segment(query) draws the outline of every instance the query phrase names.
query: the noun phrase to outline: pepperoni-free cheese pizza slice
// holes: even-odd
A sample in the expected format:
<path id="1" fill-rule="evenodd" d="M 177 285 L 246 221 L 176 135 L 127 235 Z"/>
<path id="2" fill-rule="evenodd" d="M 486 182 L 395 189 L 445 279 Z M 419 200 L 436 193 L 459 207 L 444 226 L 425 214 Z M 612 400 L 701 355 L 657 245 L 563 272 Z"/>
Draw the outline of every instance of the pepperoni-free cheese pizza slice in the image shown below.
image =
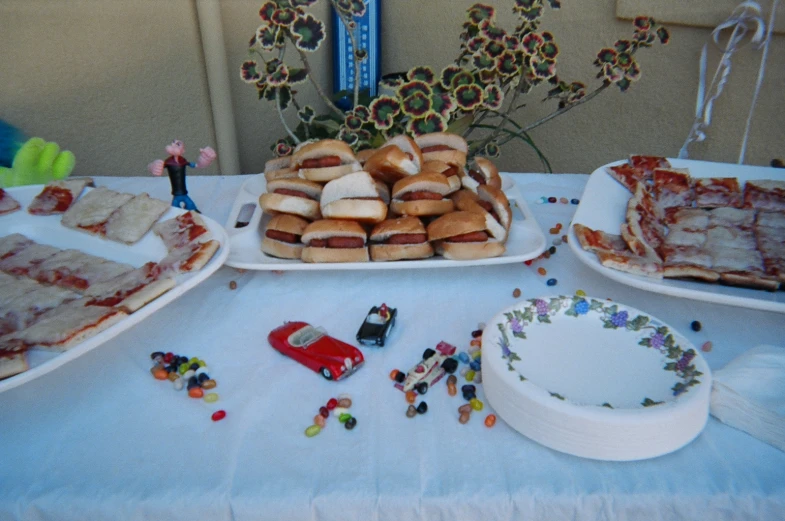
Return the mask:
<path id="1" fill-rule="evenodd" d="M 27 355 L 25 350 L 19 351 L 10 351 L 0 350 L 0 380 L 10 377 L 23 372 L 28 369 Z"/>
<path id="2" fill-rule="evenodd" d="M 124 318 L 128 314 L 121 309 L 95 306 L 85 306 L 83 300 L 77 300 L 66 303 L 46 312 L 31 326 L 21 331 L 0 337 L 0 349 L 18 349 L 28 347 L 34 347 L 45 350 L 61 352 L 101 332 Z"/>
<path id="3" fill-rule="evenodd" d="M 63 180 L 56 180 L 46 184 L 42 190 L 33 200 L 26 210 L 31 214 L 36 215 L 44 215 L 61 214 L 68 210 L 75 200 L 76 201 L 87 186 L 93 186 L 93 180 L 88 177 L 84 178 L 71 178 Z"/>
<path id="4" fill-rule="evenodd" d="M 34 290 L 23 293 L 0 307 L 0 313 L 5 323 L 12 326 L 15 331 L 22 330 L 36 321 L 39 316 L 51 309 L 55 308 L 63 303 L 80 298 L 79 294 L 58 287 L 36 284 Z"/>
<path id="5" fill-rule="evenodd" d="M 758 249 L 763 257 L 764 267 L 767 274 L 776 278 L 781 282 L 785 284 L 785 226 L 779 227 L 758 225 L 755 230 Z"/>
<path id="6" fill-rule="evenodd" d="M 649 178 L 648 178 L 644 169 L 635 167 L 628 164 L 621 164 L 623 165 L 612 166 L 606 168 L 607 173 L 631 192 L 634 193 L 638 185 L 642 183 L 645 184 Z"/>
<path id="7" fill-rule="evenodd" d="M 88 192 L 69 208 L 63 215 L 61 222 L 64 226 L 98 235 L 104 235 L 109 217 L 120 207 L 132 199 L 134 195 L 117 192 L 101 186 Z"/>
<path id="8" fill-rule="evenodd" d="M 720 273 L 721 281 L 728 284 L 776 291 L 779 286 L 779 281 L 772 277 L 765 276 L 765 269 L 761 253 L 755 250 L 721 247 L 715 247 L 708 250 L 712 256 L 712 268 Z"/>
<path id="9" fill-rule="evenodd" d="M 150 229 L 153 225 L 171 206 L 168 202 L 153 198 L 146 193 L 142 193 L 121 206 L 111 214 L 106 223 L 105 235 L 107 239 L 128 244 L 133 244 L 139 241 Z"/>
<path id="10" fill-rule="evenodd" d="M 83 264 L 74 267 L 67 276 L 61 278 L 55 283 L 59 286 L 77 291 L 84 294 L 87 290 L 94 285 L 109 281 L 134 269 L 131 265 L 90 256 L 91 260 Z"/>
<path id="11" fill-rule="evenodd" d="M 651 194 L 643 185 L 639 185 L 634 195 L 628 202 L 626 217 L 626 223 L 621 225 L 621 235 L 631 250 L 637 255 L 662 261 L 657 251 L 664 241 L 665 231 L 662 212 L 656 204 Z"/>
<path id="12" fill-rule="evenodd" d="M 220 245 L 218 241 L 213 240 L 202 242 L 195 242 L 188 245 L 171 250 L 167 256 L 158 263 L 161 269 L 168 272 L 183 273 L 198 271 L 204 267 L 218 250 Z"/>
<path id="13" fill-rule="evenodd" d="M 738 208 L 742 206 L 742 194 L 738 180 L 735 178 L 697 178 L 693 180 L 696 197 L 696 206 L 703 208 L 731 207 Z"/>
<path id="14" fill-rule="evenodd" d="M 672 168 L 669 162 L 666 158 L 658 156 L 638 155 L 631 155 L 628 163 L 634 167 L 643 169 L 650 178 L 655 169 L 660 168 Z"/>
<path id="15" fill-rule="evenodd" d="M 0 188 L 0 215 L 8 214 L 19 210 L 21 206 L 18 201 L 11 196 L 8 192 Z"/>
<path id="16" fill-rule="evenodd" d="M 193 242 L 210 238 L 210 234 L 205 222 L 197 213 L 190 211 L 171 219 L 158 223 L 153 227 L 153 231 L 162 239 L 168 251 L 183 247 Z"/>
<path id="17" fill-rule="evenodd" d="M 653 171 L 653 190 L 655 198 L 660 208 L 666 210 L 672 208 L 688 207 L 692 206 L 695 199 L 695 194 L 692 186 L 692 182 L 687 169 L 662 169 L 658 168 Z"/>
<path id="18" fill-rule="evenodd" d="M 93 286 L 88 291 L 86 297 L 88 306 L 118 307 L 132 313 L 165 293 L 175 286 L 175 280 L 168 277 L 161 277 L 161 271 L 157 264 L 150 262 L 141 267 L 128 272 L 113 279 Z"/>
<path id="19" fill-rule="evenodd" d="M 671 228 L 665 237 L 664 244 L 668 246 L 693 247 L 697 248 L 702 246 L 706 243 L 708 236 L 706 231 L 696 231 L 680 229 L 676 228 L 676 229 Z"/>
<path id="20" fill-rule="evenodd" d="M 759 210 L 780 211 L 785 211 L 785 181 L 775 180 L 752 180 L 746 182 L 743 196 L 744 202 L 744 206 L 754 208 Z"/>
<path id="21" fill-rule="evenodd" d="M 704 231 L 708 228 L 710 220 L 710 210 L 699 208 L 680 208 L 667 213 L 665 221 L 670 230 L 678 229 L 688 231 Z"/>
<path id="22" fill-rule="evenodd" d="M 642 276 L 658 279 L 662 279 L 662 264 L 658 260 L 636 255 L 631 252 L 624 253 L 605 251 L 598 251 L 596 254 L 600 263 L 604 266 L 620 271 Z"/>
<path id="23" fill-rule="evenodd" d="M 27 276 L 29 272 L 41 263 L 61 250 L 55 247 L 36 243 L 32 243 L 16 253 L 7 257 L 0 261 L 0 270 L 19 276 Z"/>
<path id="24" fill-rule="evenodd" d="M 626 243 L 621 236 L 607 233 L 601 230 L 595 230 L 578 223 L 574 223 L 573 228 L 581 246 L 584 250 L 592 252 L 602 251 L 619 252 L 630 251 Z"/>
<path id="25" fill-rule="evenodd" d="M 717 226 L 708 228 L 707 235 L 706 246 L 709 248 L 726 248 L 756 250 L 756 242 L 755 237 L 752 231 L 736 227 L 726 227 Z"/>
<path id="26" fill-rule="evenodd" d="M 705 250 L 699 247 L 693 246 L 687 246 L 665 245 L 661 250 L 664 259 L 663 266 L 663 277 L 668 278 L 686 278 L 697 279 L 709 282 L 717 282 L 721 275 L 712 269 L 712 256 Z"/>
<path id="27" fill-rule="evenodd" d="M 716 208 L 710 211 L 710 221 L 709 226 L 715 226 L 734 227 L 746 230 L 752 229 L 755 221 L 755 211 L 750 209 L 726 208 Z"/>
<path id="28" fill-rule="evenodd" d="M 35 242 L 19 233 L 15 233 L 10 235 L 0 238 L 0 261 L 15 254 Z"/>
<path id="29" fill-rule="evenodd" d="M 757 211 L 755 222 L 757 226 L 762 226 L 774 228 L 785 228 L 785 212 L 765 211 Z"/>

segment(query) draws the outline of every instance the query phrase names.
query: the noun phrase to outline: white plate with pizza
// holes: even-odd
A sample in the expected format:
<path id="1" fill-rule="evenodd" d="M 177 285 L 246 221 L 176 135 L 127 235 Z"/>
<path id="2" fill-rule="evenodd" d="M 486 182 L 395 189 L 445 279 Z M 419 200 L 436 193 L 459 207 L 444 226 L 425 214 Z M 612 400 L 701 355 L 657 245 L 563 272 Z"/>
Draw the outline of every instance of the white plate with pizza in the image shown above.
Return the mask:
<path id="1" fill-rule="evenodd" d="M 248 179 L 242 186 L 235 200 L 225 227 L 229 236 L 230 252 L 226 264 L 235 268 L 257 270 L 352 270 L 437 268 L 505 264 L 521 262 L 535 258 L 546 250 L 546 238 L 517 187 L 509 176 L 502 174 L 502 189 L 509 200 L 512 211 L 512 220 L 504 254 L 496 257 L 468 260 L 452 260 L 439 256 L 418 260 L 379 262 L 356 262 L 310 263 L 299 260 L 275 258 L 260 251 L 265 227 L 271 217 L 263 213 L 259 204 L 259 198 L 266 190 L 265 174 L 259 174 Z"/>
<path id="2" fill-rule="evenodd" d="M 0 393 L 40 377 L 96 348 L 172 302 L 206 279 L 224 263 L 228 255 L 228 237 L 223 227 L 212 219 L 166 205 L 143 194 L 127 194 L 118 201 L 110 225 L 104 225 L 100 234 L 95 233 L 96 226 L 65 226 L 63 212 L 46 215 L 33 215 L 27 211 L 36 197 L 43 193 L 41 185 L 5 189 L 5 209 L 14 207 L 8 200 L 17 201 L 20 208 L 0 216 L 0 240 L 4 248 L 0 257 L 0 353 L 8 356 L 17 349 L 26 355 L 27 370 L 0 380 Z M 102 187 L 86 190 L 80 198 L 81 186 L 75 194 L 71 209 L 88 200 L 88 194 L 106 194 L 106 202 L 118 195 Z M 153 206 L 152 213 L 144 230 L 121 224 L 138 222 Z M 98 214 L 94 204 L 81 216 L 72 212 L 69 217 L 94 217 Z M 200 239 L 181 243 L 177 250 L 176 237 L 190 237 L 199 234 Z M 8 244 L 15 241 L 22 247 L 9 254 Z M 63 199 L 50 199 L 52 208 Z M 166 265 L 168 271 L 158 272 Z M 10 296 L 11 289 L 19 295 Z M 197 265 L 190 264 L 198 257 Z"/>
<path id="3" fill-rule="evenodd" d="M 691 241 L 698 237 L 702 242 L 700 248 L 703 258 L 693 256 L 693 262 L 685 263 L 693 269 L 685 272 L 685 278 L 662 278 L 662 267 L 655 266 L 646 261 L 637 263 L 632 270 L 624 271 L 608 267 L 616 262 L 627 263 L 630 259 L 610 254 L 601 260 L 595 252 L 583 249 L 575 228 L 581 233 L 581 226 L 604 236 L 609 251 L 614 249 L 614 244 L 625 245 L 621 235 L 630 230 L 622 227 L 629 224 L 629 203 L 633 197 L 632 190 L 624 186 L 626 173 L 622 169 L 616 180 L 608 173 L 608 169 L 633 164 L 625 160 L 613 162 L 596 169 L 590 177 L 570 227 L 570 248 L 584 264 L 612 280 L 640 289 L 672 296 L 767 311 L 785 312 L 785 283 L 779 282 L 779 290 L 773 291 L 724 283 L 706 276 L 714 266 L 700 263 L 705 259 L 723 264 L 718 251 L 744 252 L 743 240 L 756 235 L 759 209 L 752 209 L 742 200 L 747 182 L 760 180 L 777 186 L 776 207 L 766 212 L 769 217 L 785 217 L 785 208 L 780 209 L 782 197 L 780 188 L 785 181 L 785 171 L 774 168 L 667 158 L 670 166 L 664 168 L 668 176 L 685 174 L 692 179 L 692 208 L 674 208 L 666 212 L 665 222 L 672 223 L 665 227 L 665 246 L 670 238 L 680 251 L 697 251 Z M 749 227 L 728 225 L 714 230 L 722 234 L 711 233 L 716 217 L 732 215 L 736 217 L 746 212 L 751 221 Z M 758 271 L 759 288 L 776 288 L 778 284 L 775 278 Z M 688 214 L 693 223 L 703 223 L 696 229 L 683 229 L 676 219 L 683 214 Z M 666 189 L 651 192 L 672 198 L 679 198 L 678 190 L 670 183 Z M 774 243 L 776 249 L 785 244 L 781 234 L 785 232 L 785 228 L 778 228 Z M 735 196 L 725 192 L 728 187 L 721 181 L 736 179 Z M 731 250 L 713 246 L 731 240 L 735 242 Z M 756 246 L 746 247 L 750 254 L 756 254 Z M 732 283 L 731 276 L 739 274 L 735 271 L 727 276 Z M 667 257 L 662 265 L 669 266 Z M 725 259 L 725 265 L 731 264 L 731 260 Z M 633 273 L 638 270 L 649 275 Z M 705 204 L 698 204 L 701 196 Z"/>

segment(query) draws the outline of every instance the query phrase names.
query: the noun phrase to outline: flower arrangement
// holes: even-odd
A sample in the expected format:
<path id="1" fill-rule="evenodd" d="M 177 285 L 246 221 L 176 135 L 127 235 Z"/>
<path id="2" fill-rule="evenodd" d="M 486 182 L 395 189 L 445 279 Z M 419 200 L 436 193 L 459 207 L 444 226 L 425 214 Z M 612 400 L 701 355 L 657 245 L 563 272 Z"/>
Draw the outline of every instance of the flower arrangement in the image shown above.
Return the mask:
<path id="1" fill-rule="evenodd" d="M 463 135 L 469 144 L 469 155 L 499 156 L 501 147 L 513 139 L 520 139 L 533 148 L 547 171 L 551 170 L 549 162 L 532 140 L 529 131 L 588 101 L 615 84 L 624 93 L 642 75 L 636 52 L 657 42 L 667 44 L 669 31 L 650 17 L 635 17 L 633 38 L 620 40 L 598 52 L 595 59 L 598 84 L 591 91 L 584 82 L 562 80 L 555 71 L 560 50 L 552 33 L 539 30 L 546 5 L 553 9 L 560 8 L 560 0 L 515 0 L 512 9 L 518 24 L 509 31 L 497 25 L 495 7 L 479 3 L 470 7 L 460 35 L 460 50 L 455 61 L 438 72 L 427 66 L 415 66 L 405 73 L 385 76 L 380 86 L 382 94 L 372 98 L 359 90 L 359 78 L 355 77 L 352 108 L 346 112 L 338 108 L 311 73 L 308 56 L 320 47 L 325 38 L 325 24 L 305 10 L 319 0 L 268 0 L 262 6 L 258 14 L 263 22 L 250 41 L 249 52 L 254 56 L 241 65 L 241 79 L 257 88 L 259 97 L 274 103 L 287 135 L 272 146 L 278 156 L 288 155 L 298 143 L 308 139 L 339 138 L 357 150 L 379 147 L 390 137 L 403 133 L 411 135 L 445 131 Z M 515 114 L 522 108 L 521 98 L 542 84 L 550 86 L 542 101 L 556 103 L 553 112 L 529 124 L 518 121 Z M 364 15 L 365 5 L 362 0 L 329 0 L 351 36 L 355 18 Z M 296 89 L 306 81 L 310 82 L 327 108 L 327 113 L 317 115 L 313 107 L 298 103 Z M 355 70 L 359 75 L 360 63 L 367 58 L 367 52 L 353 40 Z M 296 109 L 299 122 L 295 129 L 287 124 L 283 113 L 291 107 Z M 287 65 L 284 59 L 291 46 L 300 57 L 297 65 Z M 343 97 L 348 93 L 340 92 L 334 99 Z"/>

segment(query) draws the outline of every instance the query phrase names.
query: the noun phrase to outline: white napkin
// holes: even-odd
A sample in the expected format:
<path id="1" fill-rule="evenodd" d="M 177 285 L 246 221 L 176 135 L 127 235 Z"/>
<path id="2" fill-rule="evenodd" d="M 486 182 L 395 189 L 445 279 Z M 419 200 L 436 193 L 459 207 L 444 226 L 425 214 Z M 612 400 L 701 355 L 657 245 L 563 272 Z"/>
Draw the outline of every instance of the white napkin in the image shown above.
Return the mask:
<path id="1" fill-rule="evenodd" d="M 785 348 L 766 345 L 762 345 L 751 349 L 729 363 L 723 368 L 713 373 L 713 380 L 710 413 L 725 424 L 741 430 L 785 452 Z"/>

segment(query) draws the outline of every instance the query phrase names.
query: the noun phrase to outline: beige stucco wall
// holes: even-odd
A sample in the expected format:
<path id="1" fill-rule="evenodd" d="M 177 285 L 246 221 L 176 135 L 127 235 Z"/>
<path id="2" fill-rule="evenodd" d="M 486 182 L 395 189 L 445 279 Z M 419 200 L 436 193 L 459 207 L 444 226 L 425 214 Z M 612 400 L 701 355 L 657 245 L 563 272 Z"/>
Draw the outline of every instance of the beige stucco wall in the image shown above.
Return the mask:
<path id="1" fill-rule="evenodd" d="M 0 117 L 30 134 L 53 140 L 76 152 L 78 173 L 98 175 L 145 175 L 146 163 L 164 155 L 163 146 L 175 136 L 186 141 L 188 159 L 194 160 L 199 146 L 216 143 L 194 0 L 68 0 L 0 0 L 0 72 Z M 672 26 L 672 44 L 639 53 L 644 78 L 626 94 L 610 89 L 596 99 L 535 130 L 532 134 L 558 172 L 589 172 L 599 165 L 634 152 L 675 156 L 693 122 L 699 51 L 709 37 L 710 29 Z M 439 69 L 455 57 L 464 11 L 474 0 L 388 0 L 384 1 L 383 72 L 394 72 L 425 63 Z M 247 55 L 247 42 L 259 24 L 260 0 L 225 0 L 220 4 L 240 158 L 240 172 L 259 172 L 270 155 L 269 145 L 285 133 L 269 103 L 257 100 L 255 89 L 239 80 L 239 65 Z M 554 33 L 560 46 L 559 73 L 564 79 L 591 82 L 596 70 L 591 64 L 598 49 L 631 35 L 631 24 L 615 17 L 615 0 L 563 0 L 561 11 L 547 11 L 542 27 Z M 747 47 L 734 58 L 733 72 L 725 93 L 717 104 L 708 142 L 692 146 L 692 157 L 717 161 L 736 161 L 761 53 Z M 777 35 L 771 48 L 768 69 L 753 123 L 746 162 L 766 165 L 772 158 L 785 156 L 783 89 L 785 85 L 785 39 Z M 539 171 L 540 163 L 527 147 L 511 143 L 504 150 L 498 165 L 506 171 Z M 528 96 L 526 109 L 518 113 L 522 122 L 532 122 L 553 106 L 541 103 L 546 87 Z M 324 87 L 330 88 L 329 43 L 315 55 L 312 65 Z M 487 1 L 499 9 L 502 26 L 512 27 L 511 0 Z M 301 86 L 302 103 L 319 105 L 309 85 Z M 312 11 L 326 21 L 327 2 L 323 0 Z M 203 172 L 216 173 L 215 165 Z"/>

